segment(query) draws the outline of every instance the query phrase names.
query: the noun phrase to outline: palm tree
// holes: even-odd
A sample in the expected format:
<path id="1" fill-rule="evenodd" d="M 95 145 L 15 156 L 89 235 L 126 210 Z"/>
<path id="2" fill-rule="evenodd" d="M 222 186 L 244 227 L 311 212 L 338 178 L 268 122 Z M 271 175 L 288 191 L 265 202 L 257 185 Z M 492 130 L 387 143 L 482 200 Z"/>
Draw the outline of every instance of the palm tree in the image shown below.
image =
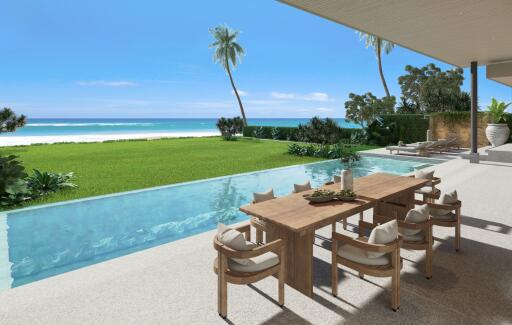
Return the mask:
<path id="1" fill-rule="evenodd" d="M 239 31 L 233 30 L 226 25 L 220 25 L 209 30 L 216 41 L 208 46 L 210 48 L 215 48 L 215 52 L 213 56 L 214 62 L 221 64 L 228 74 L 232 87 L 237 99 L 243 119 L 244 125 L 247 126 L 247 122 L 242 102 L 233 80 L 230 65 L 232 65 L 234 70 L 244 54 L 244 50 L 237 42 Z"/>
<path id="2" fill-rule="evenodd" d="M 384 76 L 382 68 L 382 63 L 381 54 L 383 50 L 385 54 L 389 54 L 392 50 L 394 48 L 395 44 L 389 41 L 384 40 L 377 36 L 369 34 L 362 32 L 358 32 L 360 40 L 364 40 L 366 48 L 370 47 L 374 47 L 378 61 L 378 65 L 380 77 L 386 93 L 386 97 L 390 97 L 390 94 Z"/>

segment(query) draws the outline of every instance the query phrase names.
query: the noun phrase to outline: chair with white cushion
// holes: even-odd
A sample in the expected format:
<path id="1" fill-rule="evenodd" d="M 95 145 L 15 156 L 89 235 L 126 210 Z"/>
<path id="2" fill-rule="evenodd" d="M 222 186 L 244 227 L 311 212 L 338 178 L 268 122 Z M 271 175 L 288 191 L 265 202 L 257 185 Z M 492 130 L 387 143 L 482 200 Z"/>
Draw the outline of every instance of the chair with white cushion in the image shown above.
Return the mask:
<path id="1" fill-rule="evenodd" d="M 214 239 L 214 247 L 217 251 L 218 255 L 214 263 L 214 271 L 218 277 L 218 312 L 221 317 L 227 318 L 227 283 L 243 285 L 253 283 L 269 276 L 275 275 L 278 279 L 278 302 L 280 306 L 284 305 L 285 249 L 285 243 L 281 238 L 261 246 L 250 242 L 250 224 L 245 225 L 232 229 L 220 224 L 218 233 Z"/>
<path id="2" fill-rule="evenodd" d="M 294 188 L 293 193 L 298 193 L 310 190 L 312 189 L 310 181 L 308 181 L 303 184 L 294 184 Z"/>
<path id="3" fill-rule="evenodd" d="M 436 226 L 449 227 L 455 228 L 455 249 L 457 252 L 460 250 L 461 232 L 461 202 L 458 198 L 457 191 L 453 191 L 448 193 L 443 194 L 440 199 L 437 203 L 433 202 L 427 203 L 429 207 L 430 211 L 430 215 L 432 220 L 432 224 Z"/>
<path id="4" fill-rule="evenodd" d="M 392 290 L 391 307 L 396 312 L 400 306 L 400 271 L 402 265 L 400 255 L 401 238 L 398 232 L 398 225 L 396 219 L 383 224 L 376 226 L 364 221 L 359 220 L 359 229 L 360 235 L 357 239 L 334 232 L 332 234 L 332 295 L 338 296 L 338 268 L 337 263 L 343 265 L 359 272 L 359 276 L 363 278 L 364 274 L 379 277 L 392 277 Z M 363 237 L 364 229 L 372 229 L 369 237 Z"/>
<path id="5" fill-rule="evenodd" d="M 427 172 L 422 170 L 415 170 L 415 174 L 412 177 L 420 179 L 426 179 L 430 181 L 423 187 L 415 191 L 415 194 L 419 194 L 422 195 L 423 202 L 433 202 L 440 197 L 440 190 L 435 186 L 441 183 L 441 179 L 438 177 L 434 177 L 434 171 Z"/>
<path id="6" fill-rule="evenodd" d="M 250 223 L 256 230 L 256 243 L 261 244 L 264 242 L 263 235 L 266 229 L 266 225 L 265 221 L 260 219 L 256 217 L 251 217 Z M 271 187 L 268 191 L 259 193 L 257 192 L 253 193 L 253 199 L 252 203 L 258 203 L 270 200 L 276 198 Z"/>
<path id="7" fill-rule="evenodd" d="M 432 276 L 433 241 L 432 230 L 432 221 L 429 212 L 429 208 L 427 204 L 417 207 L 408 211 L 404 219 L 405 220 L 397 220 L 398 224 L 398 230 L 402 238 L 402 243 L 401 247 L 405 249 L 418 250 L 425 251 L 425 277 L 429 280 Z M 374 215 L 373 217 L 374 223 L 382 223 L 390 220 L 390 216 Z"/>

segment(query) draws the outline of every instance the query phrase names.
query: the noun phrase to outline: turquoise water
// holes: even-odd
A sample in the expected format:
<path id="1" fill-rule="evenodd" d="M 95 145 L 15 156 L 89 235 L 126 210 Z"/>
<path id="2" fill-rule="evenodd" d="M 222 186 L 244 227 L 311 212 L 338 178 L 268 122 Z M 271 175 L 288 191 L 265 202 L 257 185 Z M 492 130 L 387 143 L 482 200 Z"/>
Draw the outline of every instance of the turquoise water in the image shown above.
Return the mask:
<path id="1" fill-rule="evenodd" d="M 343 167 L 339 161 L 332 160 L 323 162 L 269 170 L 139 191 L 25 209 L 0 214 L 0 290 L 18 286 L 89 265 L 214 229 L 219 222 L 230 224 L 248 219 L 238 208 L 252 201 L 252 193 L 273 187 L 277 196 L 288 195 L 292 190 L 293 184 L 311 180 L 313 186 L 319 186 L 340 172 Z M 381 172 L 400 174 L 411 172 L 416 167 L 422 168 L 433 165 L 430 160 L 398 160 L 365 156 L 353 167 L 355 177 Z"/>
<path id="2" fill-rule="evenodd" d="M 215 124 L 218 119 L 29 119 L 25 127 L 19 129 L 15 132 L 11 133 L 1 133 L 0 137 L 19 136 L 42 136 L 100 134 L 152 133 L 177 132 L 202 132 L 217 131 Z M 248 124 L 253 125 L 278 126 L 296 126 L 301 123 L 306 123 L 310 119 L 249 119 Z M 346 128 L 359 128 L 359 126 L 349 122 L 344 119 L 336 119 L 339 125 Z"/>

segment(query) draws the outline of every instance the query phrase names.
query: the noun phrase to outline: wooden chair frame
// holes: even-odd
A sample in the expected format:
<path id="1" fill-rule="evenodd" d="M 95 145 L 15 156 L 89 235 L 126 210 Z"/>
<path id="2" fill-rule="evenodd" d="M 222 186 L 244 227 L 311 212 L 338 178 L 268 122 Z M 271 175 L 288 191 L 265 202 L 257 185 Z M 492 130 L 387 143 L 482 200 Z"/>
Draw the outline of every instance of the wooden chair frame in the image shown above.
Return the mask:
<path id="1" fill-rule="evenodd" d="M 433 178 L 430 185 L 427 185 L 432 187 L 432 189 L 431 193 L 426 194 L 422 194 L 423 198 L 423 203 L 431 202 L 435 202 L 435 200 L 440 198 L 440 195 L 441 191 L 435 187 L 439 184 L 441 183 L 441 178 L 437 177 L 433 177 Z M 414 178 L 414 175 L 409 176 L 413 178 Z"/>
<path id="2" fill-rule="evenodd" d="M 227 318 L 227 283 L 243 285 L 253 283 L 263 279 L 274 274 L 278 279 L 278 302 L 281 307 L 284 305 L 284 288 L 286 271 L 285 267 L 286 263 L 285 259 L 286 255 L 286 250 L 285 243 L 282 239 L 278 239 L 267 244 L 258 246 L 248 251 L 238 251 L 232 249 L 218 241 L 217 236 L 215 236 L 213 244 L 218 253 L 218 257 L 214 266 L 214 271 L 218 277 L 218 313 L 223 318 Z M 228 262 L 228 258 L 233 258 L 244 259 L 259 256 L 268 252 L 273 252 L 279 256 L 279 264 L 261 271 L 255 272 L 237 272 L 229 269 Z M 250 240 L 251 228 L 251 224 L 246 224 L 233 229 L 244 233 L 246 240 Z"/>
<path id="3" fill-rule="evenodd" d="M 437 220 L 433 217 L 431 218 L 432 224 L 436 226 L 447 227 L 451 227 L 455 228 L 455 242 L 454 244 L 456 252 L 460 252 L 461 232 L 461 208 L 462 204 L 460 200 L 452 204 L 442 204 L 430 202 L 426 202 L 430 209 L 441 209 L 453 211 L 455 212 L 455 220 L 452 221 L 448 220 Z"/>
<path id="4" fill-rule="evenodd" d="M 403 229 L 422 230 L 425 236 L 423 241 L 408 241 L 402 236 L 402 243 L 401 247 L 405 249 L 418 250 L 425 251 L 425 277 L 429 280 L 432 276 L 433 245 L 433 234 L 432 230 L 433 226 L 431 216 L 426 221 L 419 223 L 409 223 L 402 220 L 397 219 L 398 227 Z M 381 215 L 373 215 L 373 223 L 384 223 L 394 219 L 393 218 Z"/>
<path id="5" fill-rule="evenodd" d="M 396 312 L 400 306 L 400 272 L 402 264 L 400 257 L 400 249 L 402 240 L 400 236 L 392 242 L 384 245 L 380 244 L 371 244 L 366 242 L 367 238 L 361 237 L 364 229 L 371 229 L 375 226 L 370 223 L 360 220 L 359 227 L 360 237 L 356 239 L 336 232 L 332 232 L 332 292 L 333 296 L 338 296 L 338 264 L 346 266 L 359 272 L 359 276 L 363 278 L 364 274 L 379 277 L 392 277 L 392 285 L 391 308 Z M 373 266 L 357 263 L 344 258 L 338 255 L 338 242 L 343 242 L 370 252 L 391 253 L 391 264 L 383 266 Z"/>

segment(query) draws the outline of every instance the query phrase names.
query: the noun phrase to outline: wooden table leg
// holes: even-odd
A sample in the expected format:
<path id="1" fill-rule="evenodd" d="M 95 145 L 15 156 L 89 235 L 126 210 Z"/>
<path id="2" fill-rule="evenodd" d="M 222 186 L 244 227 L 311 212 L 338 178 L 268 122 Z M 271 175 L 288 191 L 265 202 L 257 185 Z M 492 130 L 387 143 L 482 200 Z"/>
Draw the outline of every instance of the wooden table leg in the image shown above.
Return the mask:
<path id="1" fill-rule="evenodd" d="M 267 237 L 267 242 L 280 238 L 286 241 L 286 283 L 297 290 L 310 297 L 312 297 L 313 291 L 313 252 L 314 232 L 310 231 L 303 234 L 298 233 L 277 225 L 267 222 L 267 229 L 266 233 Z"/>
<path id="2" fill-rule="evenodd" d="M 403 220 L 409 210 L 414 208 L 414 199 L 415 201 L 414 191 L 410 191 L 393 197 L 385 200 L 378 203 L 374 209 L 374 213 L 385 216 L 393 218 L 397 217 L 401 220 Z"/>

